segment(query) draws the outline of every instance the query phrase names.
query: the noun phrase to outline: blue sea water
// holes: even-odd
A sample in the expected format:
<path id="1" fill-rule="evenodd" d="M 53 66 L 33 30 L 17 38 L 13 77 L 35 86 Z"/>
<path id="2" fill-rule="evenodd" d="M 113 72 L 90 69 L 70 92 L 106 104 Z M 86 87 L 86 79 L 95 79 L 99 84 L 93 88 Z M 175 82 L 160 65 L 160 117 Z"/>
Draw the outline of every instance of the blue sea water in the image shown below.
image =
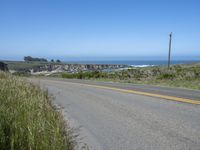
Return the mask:
<path id="1" fill-rule="evenodd" d="M 138 67 L 155 66 L 167 65 L 168 62 L 163 60 L 121 60 L 119 61 L 116 60 L 112 61 L 71 61 L 66 63 L 70 63 L 85 64 L 115 64 L 128 65 Z M 195 60 L 174 60 L 170 62 L 172 63 L 170 64 L 187 64 L 191 63 L 200 62 L 200 59 L 199 61 L 197 60 L 193 61 Z"/>

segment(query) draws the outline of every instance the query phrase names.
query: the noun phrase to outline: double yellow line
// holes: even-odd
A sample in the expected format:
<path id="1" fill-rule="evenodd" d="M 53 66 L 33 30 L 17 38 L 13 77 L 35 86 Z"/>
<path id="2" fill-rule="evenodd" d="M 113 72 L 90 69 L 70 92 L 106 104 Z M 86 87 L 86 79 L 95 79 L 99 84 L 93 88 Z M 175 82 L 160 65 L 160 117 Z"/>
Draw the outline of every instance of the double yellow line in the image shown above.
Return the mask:
<path id="1" fill-rule="evenodd" d="M 82 85 L 92 87 L 104 89 L 106 89 L 122 92 L 127 93 L 131 93 L 141 95 L 153 97 L 165 99 L 175 101 L 187 103 L 193 104 L 200 105 L 200 100 L 194 100 L 183 98 L 182 98 L 171 96 L 164 95 L 151 93 L 138 91 L 133 90 L 129 90 L 117 88 L 105 86 L 94 85 L 88 84 L 79 84 Z"/>

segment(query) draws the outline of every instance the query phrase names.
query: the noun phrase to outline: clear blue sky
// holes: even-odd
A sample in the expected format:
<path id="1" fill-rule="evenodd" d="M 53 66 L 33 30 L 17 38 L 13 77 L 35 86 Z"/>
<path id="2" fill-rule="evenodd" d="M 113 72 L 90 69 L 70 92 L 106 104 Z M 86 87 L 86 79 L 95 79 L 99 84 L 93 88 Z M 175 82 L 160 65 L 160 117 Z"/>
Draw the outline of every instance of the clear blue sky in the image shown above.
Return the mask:
<path id="1" fill-rule="evenodd" d="M 166 59 L 167 56 L 169 32 L 173 31 L 172 56 L 175 59 L 200 59 L 200 0 L 11 0 L 0 0 L 0 59 L 23 59 L 23 56 L 28 55 L 39 57 L 69 59 L 100 59 L 107 58 L 120 59 L 139 58 Z"/>

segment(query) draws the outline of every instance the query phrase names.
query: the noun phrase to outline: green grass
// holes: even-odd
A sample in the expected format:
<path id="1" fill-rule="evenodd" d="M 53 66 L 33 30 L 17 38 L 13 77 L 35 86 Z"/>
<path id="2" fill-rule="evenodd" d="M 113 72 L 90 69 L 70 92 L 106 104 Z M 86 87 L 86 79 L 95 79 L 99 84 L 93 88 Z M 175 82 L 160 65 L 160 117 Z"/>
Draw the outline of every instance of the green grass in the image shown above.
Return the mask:
<path id="1" fill-rule="evenodd" d="M 29 149 L 42 150 L 73 150 L 76 144 L 74 136 L 72 129 L 68 127 L 63 118 L 60 112 L 56 111 L 52 105 L 47 91 L 43 91 L 37 86 L 25 81 L 19 77 L 15 77 L 7 73 L 0 72 L 0 150 L 25 150 Z"/>
<path id="2" fill-rule="evenodd" d="M 73 74 L 63 73 L 61 77 L 66 78 L 88 79 L 103 81 L 107 81 L 122 82 L 140 84 L 146 84 L 164 86 L 179 87 L 184 88 L 195 89 L 200 90 L 200 63 L 195 63 L 197 64 L 180 65 L 176 65 L 172 66 L 169 70 L 168 68 L 164 66 L 156 67 L 136 68 L 115 72 L 86 72 L 82 72 Z M 58 77 L 60 77 L 60 76 L 59 74 Z"/>
<path id="3" fill-rule="evenodd" d="M 55 65 L 63 64 L 64 63 L 52 62 L 47 62 L 31 61 L 4 61 L 7 65 L 8 63 L 8 69 L 10 70 L 14 70 L 20 72 L 29 72 L 29 70 L 34 68 L 43 67 L 43 66 L 52 64 Z"/>
<path id="4" fill-rule="evenodd" d="M 31 62 L 17 61 L 3 61 L 7 64 L 8 64 L 9 71 L 10 70 L 14 70 L 21 71 L 25 70 L 25 71 L 30 69 L 31 68 L 42 66 L 46 64 L 48 64 L 48 62 L 33 62 L 35 61 Z"/>
<path id="5" fill-rule="evenodd" d="M 73 78 L 80 79 L 84 79 L 99 78 L 103 78 L 107 77 L 107 74 L 103 72 L 95 71 L 93 72 L 81 72 L 72 74 L 68 73 L 63 73 L 62 76 L 63 78 L 67 78 L 72 79 Z"/>

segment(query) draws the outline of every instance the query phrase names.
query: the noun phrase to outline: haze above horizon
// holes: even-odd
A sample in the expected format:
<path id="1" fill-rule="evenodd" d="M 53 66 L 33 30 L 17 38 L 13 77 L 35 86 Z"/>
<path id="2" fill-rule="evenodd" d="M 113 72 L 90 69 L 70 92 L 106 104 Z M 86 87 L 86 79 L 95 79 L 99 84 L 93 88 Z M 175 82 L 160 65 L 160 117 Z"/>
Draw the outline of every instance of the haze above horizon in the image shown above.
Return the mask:
<path id="1" fill-rule="evenodd" d="M 51 0 L 2 0 L 0 3 L 0 59 L 11 60 L 22 60 L 24 56 L 43 57 L 48 58 L 70 60 L 96 60 L 109 59 L 118 60 L 134 58 L 141 59 L 163 59 L 167 58 L 168 48 L 169 33 L 173 31 L 172 52 L 172 59 L 181 59 L 200 60 L 200 15 L 200 1 L 196 0 L 167 0 L 169 1 L 158 0 L 83 0 L 66 1 L 64 0 L 57 1 Z"/>

